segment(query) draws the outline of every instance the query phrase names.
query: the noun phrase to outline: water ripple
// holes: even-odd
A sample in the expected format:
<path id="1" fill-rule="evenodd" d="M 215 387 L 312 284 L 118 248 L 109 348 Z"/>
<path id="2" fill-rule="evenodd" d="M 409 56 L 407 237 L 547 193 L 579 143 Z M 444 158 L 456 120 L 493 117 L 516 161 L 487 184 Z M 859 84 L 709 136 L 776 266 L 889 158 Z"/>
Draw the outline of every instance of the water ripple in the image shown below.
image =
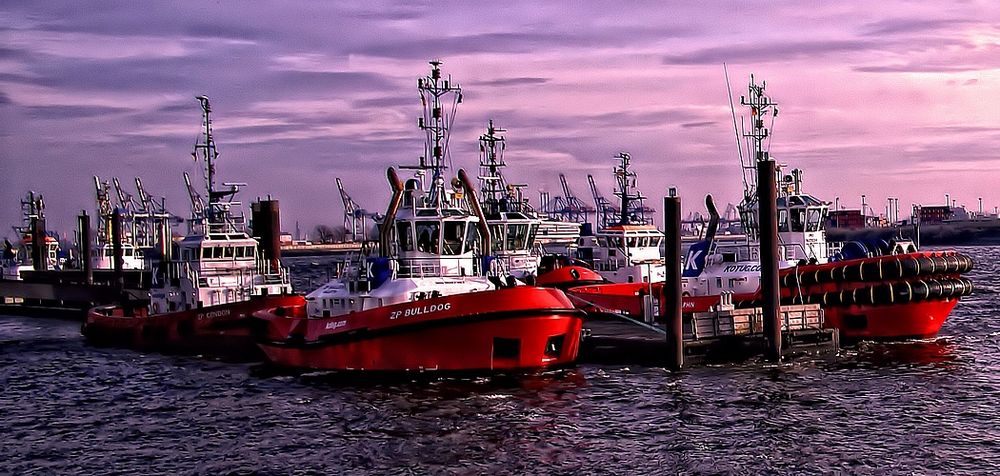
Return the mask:
<path id="1" fill-rule="evenodd" d="M 258 364 L 235 364 L 85 346 L 74 323 L 42 319 L 0 318 L 0 433 L 9 444 L 0 446 L 0 473 L 317 474 L 531 473 L 646 474 L 846 473 L 851 474 L 979 474 L 1000 472 L 1000 422 L 995 408 L 1000 396 L 1000 299 L 995 283 L 1000 276 L 997 247 L 963 249 L 976 258 L 976 293 L 958 306 L 937 339 L 897 344 L 863 344 L 833 356 L 803 358 L 789 364 L 765 365 L 758 362 L 693 368 L 674 374 L 658 368 L 589 365 L 532 375 L 466 379 L 423 378 L 391 382 L 356 381 L 328 373 L 285 375 Z M 292 262 L 299 276 L 321 279 L 326 274 L 319 259 Z"/>

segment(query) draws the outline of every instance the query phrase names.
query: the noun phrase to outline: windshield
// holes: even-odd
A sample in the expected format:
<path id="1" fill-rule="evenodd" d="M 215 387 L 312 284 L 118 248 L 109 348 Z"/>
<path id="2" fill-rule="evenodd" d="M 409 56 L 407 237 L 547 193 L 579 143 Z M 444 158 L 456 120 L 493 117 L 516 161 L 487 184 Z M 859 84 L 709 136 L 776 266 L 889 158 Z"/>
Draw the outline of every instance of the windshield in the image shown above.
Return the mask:
<path id="1" fill-rule="evenodd" d="M 416 236 L 417 250 L 423 252 L 438 254 L 439 250 L 438 246 L 440 234 L 440 225 L 438 221 L 418 221 L 416 224 Z"/>
<path id="2" fill-rule="evenodd" d="M 451 221 L 444 222 L 444 228 L 442 252 L 446 255 L 457 255 L 462 253 L 462 241 L 465 234 L 465 229 L 466 223 L 461 221 L 455 222 Z"/>

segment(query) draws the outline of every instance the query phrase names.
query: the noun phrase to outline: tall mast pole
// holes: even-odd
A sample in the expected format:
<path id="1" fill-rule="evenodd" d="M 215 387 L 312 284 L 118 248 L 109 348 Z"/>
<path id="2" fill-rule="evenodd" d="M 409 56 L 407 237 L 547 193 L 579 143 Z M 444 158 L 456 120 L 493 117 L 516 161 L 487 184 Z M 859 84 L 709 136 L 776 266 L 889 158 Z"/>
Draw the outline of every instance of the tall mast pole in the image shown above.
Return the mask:
<path id="1" fill-rule="evenodd" d="M 421 157 L 418 169 L 431 169 L 432 180 L 428 206 L 440 207 L 445 200 L 445 182 L 442 171 L 448 167 L 443 163 L 447 152 L 450 126 L 457 108 L 457 104 L 461 103 L 462 97 L 461 87 L 451 81 L 450 75 L 446 80 L 442 78 L 440 66 L 443 63 L 439 60 L 429 61 L 432 67 L 431 74 L 418 80 L 418 89 L 424 109 L 423 117 L 419 118 L 418 125 L 427 135 L 425 155 Z M 449 95 L 454 96 L 454 102 L 450 113 L 443 110 L 443 98 Z M 426 158 L 430 158 L 430 164 L 426 163 Z"/>
<path id="2" fill-rule="evenodd" d="M 501 169 L 506 166 L 503 157 L 505 146 L 505 138 L 501 135 L 506 129 L 495 127 L 492 118 L 488 124 L 486 133 L 480 136 L 481 159 L 480 163 L 482 188 L 481 193 L 483 203 L 493 203 L 497 207 L 501 200 L 507 196 L 507 185 Z"/>
<path id="3" fill-rule="evenodd" d="M 211 118 L 210 120 L 211 107 L 207 96 L 202 95 L 197 97 L 201 105 L 203 112 L 203 125 L 204 129 L 202 142 L 195 146 L 196 150 L 201 152 L 205 165 L 205 173 L 206 185 L 208 192 L 208 198 L 210 206 L 208 207 L 209 221 L 213 220 L 215 211 L 211 205 L 215 198 L 215 166 L 214 162 L 218 155 L 211 129 Z"/>
<path id="4" fill-rule="evenodd" d="M 759 163 L 770 159 L 768 149 L 763 142 L 770 137 L 770 132 L 765 126 L 765 120 L 767 116 L 775 117 L 778 112 L 777 105 L 765 94 L 766 82 L 756 83 L 753 75 L 751 75 L 749 87 L 749 96 L 740 96 L 741 105 L 750 108 L 750 132 L 743 132 L 743 136 L 751 148 L 752 156 L 748 161 L 753 164 L 750 168 L 756 168 Z M 748 215 L 756 213 L 754 205 L 757 201 L 756 192 L 757 183 L 751 182 L 744 192 L 741 215 L 744 219 L 744 230 L 750 239 L 757 239 L 760 223 L 748 223 Z M 753 179 L 753 174 L 748 175 Z M 757 207 L 761 206 L 757 202 Z"/>

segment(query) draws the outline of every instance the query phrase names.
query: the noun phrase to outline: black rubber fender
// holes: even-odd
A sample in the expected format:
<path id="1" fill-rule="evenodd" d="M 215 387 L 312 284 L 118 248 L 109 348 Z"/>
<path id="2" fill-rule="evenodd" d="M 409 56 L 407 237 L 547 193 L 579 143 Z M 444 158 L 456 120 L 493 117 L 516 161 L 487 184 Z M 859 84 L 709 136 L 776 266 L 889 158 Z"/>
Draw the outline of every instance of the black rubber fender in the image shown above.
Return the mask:
<path id="1" fill-rule="evenodd" d="M 934 270 L 934 262 L 932 258 L 928 256 L 921 256 L 917 258 L 918 268 L 917 275 L 933 274 Z"/>
<path id="2" fill-rule="evenodd" d="M 909 255 L 900 258 L 899 260 L 902 271 L 902 277 L 910 277 L 917 276 L 920 271 L 920 263 L 916 256 Z"/>
<path id="3" fill-rule="evenodd" d="M 880 259 L 881 274 L 884 279 L 897 279 L 903 277 L 902 259 L 895 257 L 886 258 Z"/>

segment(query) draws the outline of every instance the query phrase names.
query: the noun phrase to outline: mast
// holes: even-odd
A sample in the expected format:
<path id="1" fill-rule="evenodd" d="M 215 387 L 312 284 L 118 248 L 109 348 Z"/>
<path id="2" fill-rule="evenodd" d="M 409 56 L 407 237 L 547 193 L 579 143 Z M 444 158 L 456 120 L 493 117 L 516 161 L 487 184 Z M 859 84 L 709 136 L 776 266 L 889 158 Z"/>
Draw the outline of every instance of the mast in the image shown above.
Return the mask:
<path id="1" fill-rule="evenodd" d="M 22 238 L 28 234 L 33 233 L 31 226 L 32 220 L 45 220 L 44 209 L 44 202 L 41 194 L 37 194 L 33 191 L 29 191 L 24 199 L 21 200 L 22 220 L 22 225 L 13 227 L 14 231 Z"/>
<path id="2" fill-rule="evenodd" d="M 774 119 L 778 114 L 777 104 L 765 94 L 766 81 L 757 84 L 752 74 L 748 88 L 749 96 L 741 96 L 740 104 L 750 109 L 750 131 L 744 131 L 743 137 L 749 144 L 752 159 L 742 165 L 744 170 L 750 178 L 748 185 L 744 191 L 744 197 L 740 206 L 743 225 L 748 238 L 758 238 L 758 227 L 755 219 L 750 216 L 756 214 L 757 205 L 755 176 L 753 172 L 756 168 L 758 162 L 769 160 L 770 131 L 765 125 L 765 119 L 770 116 L 772 128 Z M 765 140 L 769 141 L 766 146 Z"/>
<path id="3" fill-rule="evenodd" d="M 98 221 L 97 240 L 99 244 L 111 243 L 111 229 L 110 222 L 114 209 L 110 195 L 110 183 L 107 181 L 101 181 L 99 177 L 95 175 L 94 179 L 96 194 L 96 198 Z"/>
<path id="4" fill-rule="evenodd" d="M 195 150 L 192 154 L 197 161 L 199 152 L 205 164 L 205 179 L 208 192 L 209 203 L 214 202 L 215 194 L 215 161 L 219 155 L 212 135 L 210 114 L 211 110 L 209 99 L 206 95 L 195 97 L 200 103 L 203 113 L 203 131 L 201 139 L 195 146 Z M 210 222 L 214 222 L 214 207 L 210 206 L 207 209 L 207 218 Z"/>
<path id="5" fill-rule="evenodd" d="M 431 183 L 426 206 L 440 208 L 446 201 L 446 186 L 443 171 L 449 167 L 443 161 L 449 157 L 448 144 L 450 137 L 449 133 L 457 111 L 457 105 L 462 102 L 462 91 L 460 86 L 452 81 L 450 75 L 443 80 L 440 68 L 442 61 L 434 60 L 429 62 L 432 67 L 430 75 L 418 80 L 418 88 L 423 108 L 423 116 L 418 119 L 418 126 L 426 132 L 425 153 L 420 158 L 418 166 L 411 166 L 406 168 L 416 169 L 419 177 L 426 170 L 431 170 Z M 451 102 L 451 112 L 444 112 L 444 104 L 449 97 Z"/>
<path id="6" fill-rule="evenodd" d="M 205 178 L 208 195 L 207 200 L 207 206 L 202 208 L 203 216 L 197 216 L 199 207 L 191 190 L 189 179 L 185 176 L 186 183 L 192 202 L 193 221 L 201 221 L 204 226 L 203 233 L 217 233 L 244 232 L 245 218 L 239 208 L 241 204 L 233 200 L 234 196 L 245 183 L 223 183 L 224 189 L 217 189 L 215 181 L 215 162 L 219 156 L 212 132 L 210 115 L 211 107 L 207 96 L 202 95 L 195 98 L 199 100 L 203 113 L 203 133 L 192 154 L 196 161 L 201 156 L 205 164 Z"/>
<path id="7" fill-rule="evenodd" d="M 630 169 L 630 153 L 621 152 L 614 157 L 620 160 L 614 170 L 617 186 L 614 194 L 620 198 L 620 225 L 632 224 L 633 215 L 639 220 L 639 224 L 647 224 L 646 213 L 652 210 L 644 205 L 645 196 L 636 188 L 636 182 L 637 174 Z"/>
<path id="8" fill-rule="evenodd" d="M 480 176 L 482 201 L 489 207 L 499 205 L 500 201 L 508 196 L 507 184 L 501 170 L 506 166 L 503 155 L 505 150 L 505 138 L 501 134 L 507 130 L 495 127 L 492 118 L 488 124 L 486 133 L 480 136 Z"/>

